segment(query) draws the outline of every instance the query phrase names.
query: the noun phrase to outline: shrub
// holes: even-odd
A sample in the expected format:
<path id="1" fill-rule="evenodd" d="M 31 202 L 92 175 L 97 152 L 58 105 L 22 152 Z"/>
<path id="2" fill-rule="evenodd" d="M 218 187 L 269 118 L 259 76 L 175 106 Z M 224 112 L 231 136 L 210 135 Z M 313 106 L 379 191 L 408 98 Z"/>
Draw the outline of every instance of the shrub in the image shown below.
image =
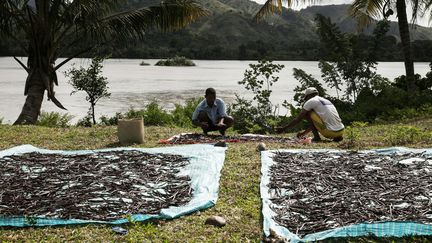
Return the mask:
<path id="1" fill-rule="evenodd" d="M 429 90 L 431 89 L 432 85 L 432 71 L 428 73 L 427 72 L 426 77 L 423 78 L 418 74 L 415 75 L 415 84 L 420 91 Z M 407 86 L 408 86 L 407 82 L 406 77 L 405 75 L 398 76 L 400 77 L 395 78 L 394 86 L 404 90 L 407 90 Z"/>
<path id="2" fill-rule="evenodd" d="M 5 118 L 1 117 L 0 118 L 0 124 L 4 123 L 3 122 L 3 119 Z"/>
<path id="3" fill-rule="evenodd" d="M 82 91 L 86 92 L 86 99 L 90 104 L 90 110 L 89 112 L 92 117 L 93 124 L 96 124 L 95 111 L 95 107 L 98 101 L 102 98 L 109 98 L 111 94 L 108 91 L 108 83 L 107 78 L 101 75 L 103 66 L 102 63 L 105 58 L 96 57 L 92 59 L 92 63 L 88 69 L 81 67 L 79 69 L 73 68 L 64 73 L 66 77 L 71 77 L 71 80 L 69 82 L 73 88 L 71 95 L 77 92 Z"/>
<path id="4" fill-rule="evenodd" d="M 396 109 L 391 110 L 377 117 L 376 121 L 390 121 L 405 120 L 414 118 L 419 117 L 426 117 L 431 116 L 432 112 L 432 105 L 430 104 L 424 104 L 418 108 L 414 108 L 410 107 L 406 108 Z"/>
<path id="5" fill-rule="evenodd" d="M 384 141 L 388 142 L 389 143 L 394 146 L 397 145 L 402 145 L 411 144 L 422 141 L 426 139 L 431 139 L 432 134 L 427 132 L 422 131 L 420 128 L 414 126 L 400 125 L 401 126 L 397 126 L 390 130 L 385 133 Z"/>
<path id="6" fill-rule="evenodd" d="M 356 121 L 351 124 L 351 126 L 346 127 L 345 131 L 344 132 L 344 140 L 340 146 L 347 149 L 351 149 L 355 147 L 357 147 L 361 145 L 360 138 L 361 134 L 360 129 L 368 125 L 368 124 L 369 123 L 365 122 Z"/>
<path id="7" fill-rule="evenodd" d="M 248 133 L 253 131 L 251 130 L 256 130 L 256 126 L 254 129 L 254 123 L 252 119 L 252 117 L 256 117 L 257 115 L 257 110 L 252 104 L 250 101 L 240 97 L 236 94 L 236 98 L 234 103 L 229 106 L 228 111 L 235 118 L 234 129 L 241 133 Z"/>
<path id="8" fill-rule="evenodd" d="M 73 116 L 68 114 L 61 114 L 57 112 L 46 112 L 42 111 L 40 115 L 36 124 L 36 125 L 50 127 L 69 127 Z"/>
<path id="9" fill-rule="evenodd" d="M 113 126 L 118 124 L 118 120 L 123 118 L 124 116 L 124 115 L 118 112 L 112 117 L 102 116 L 100 118 L 101 122 L 99 123 L 102 125 L 109 126 Z"/>
<path id="10" fill-rule="evenodd" d="M 193 127 L 192 122 L 192 116 L 195 109 L 199 104 L 202 100 L 202 98 L 192 98 L 187 100 L 184 106 L 183 106 L 179 104 L 175 104 L 175 109 L 171 112 L 172 116 L 173 122 L 176 126 L 183 127 Z"/>
<path id="11" fill-rule="evenodd" d="M 191 98 L 186 101 L 185 105 L 175 104 L 175 109 L 170 112 L 163 110 L 161 106 L 155 101 L 151 102 L 143 109 L 138 110 L 131 108 L 124 114 L 120 113 L 116 113 L 113 117 L 103 116 L 100 117 L 100 124 L 108 126 L 117 125 L 119 119 L 143 118 L 145 124 L 150 126 L 155 125 L 159 126 L 170 125 L 174 125 L 180 127 L 192 127 L 192 123 L 191 118 L 194 111 L 197 106 L 201 101 L 201 98 Z M 81 120 L 81 126 L 89 126 L 88 122 L 91 122 L 91 118 L 86 117 Z"/>
<path id="12" fill-rule="evenodd" d="M 150 125 L 157 125 L 161 126 L 166 125 L 172 125 L 173 121 L 172 120 L 172 116 L 158 105 L 158 103 L 153 101 L 146 106 L 145 111 L 144 120 L 145 124 Z"/>
<path id="13" fill-rule="evenodd" d="M 351 149 L 357 146 L 360 137 L 360 133 L 357 128 L 349 126 L 347 126 L 344 132 L 344 140 L 342 144 L 340 146 L 346 149 Z"/>
<path id="14" fill-rule="evenodd" d="M 412 118 L 422 116 L 428 116 L 432 110 L 432 95 L 427 91 L 418 92 L 414 97 L 405 90 L 389 85 L 376 94 L 369 88 L 364 88 L 360 93 L 357 100 L 351 105 L 342 106 L 344 102 L 334 103 L 338 110 L 340 115 L 344 122 L 349 123 L 356 120 L 369 121 L 367 122 L 382 121 L 391 121 Z"/>
<path id="15" fill-rule="evenodd" d="M 264 133 L 273 131 L 274 124 L 278 122 L 277 114 L 278 106 L 274 106 L 270 101 L 270 97 L 272 92 L 271 87 L 278 81 L 279 77 L 274 74 L 277 73 L 284 68 L 284 65 L 274 64 L 270 61 L 263 60 L 258 62 L 258 64 L 249 64 L 250 69 L 245 70 L 243 81 L 239 81 L 239 84 L 244 85 L 246 90 L 251 91 L 254 95 L 253 100 L 248 100 L 236 94 L 236 98 L 233 104 L 229 107 L 229 111 L 236 120 L 234 125 L 234 129 L 242 133 L 252 132 L 257 133 Z"/>
<path id="16" fill-rule="evenodd" d="M 125 115 L 126 118 L 141 118 L 141 116 L 144 120 L 144 124 L 147 125 L 152 126 L 152 125 L 156 126 L 171 125 L 173 124 L 173 120 L 171 115 L 167 112 L 162 109 L 156 101 L 152 101 L 142 110 L 134 110 L 133 108 L 128 111 Z"/>
<path id="17" fill-rule="evenodd" d="M 79 120 L 78 121 L 76 125 L 76 126 L 81 127 L 92 127 L 93 124 L 92 119 L 92 115 L 88 112 L 86 116 Z"/>

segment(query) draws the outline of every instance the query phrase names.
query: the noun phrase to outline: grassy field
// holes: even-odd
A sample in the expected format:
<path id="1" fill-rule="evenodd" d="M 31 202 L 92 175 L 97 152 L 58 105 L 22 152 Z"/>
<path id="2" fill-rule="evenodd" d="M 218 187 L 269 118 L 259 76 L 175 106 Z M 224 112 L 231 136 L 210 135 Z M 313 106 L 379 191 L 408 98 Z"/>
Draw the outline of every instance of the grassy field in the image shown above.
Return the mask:
<path id="1" fill-rule="evenodd" d="M 118 241 L 195 242 L 219 242 L 223 241 L 238 242 L 260 242 L 262 235 L 262 228 L 260 218 L 260 208 L 261 204 L 259 193 L 260 171 L 260 159 L 259 154 L 255 149 L 257 144 L 253 143 L 229 144 L 221 179 L 219 199 L 215 207 L 170 221 L 164 221 L 149 223 L 134 223 L 124 226 L 129 229 L 129 234 L 120 236 L 113 233 L 110 226 L 98 225 L 93 225 L 69 227 L 56 227 L 13 229 L 0 229 L 0 241 L 4 242 L 27 241 L 31 242 L 48 241 L 74 241 L 97 242 Z M 72 128 L 50 128 L 31 126 L 20 126 L 0 125 L 0 149 L 5 149 L 24 144 L 31 144 L 39 148 L 73 150 L 118 147 L 115 127 Z M 346 139 L 343 143 L 324 142 L 308 145 L 298 145 L 297 148 L 333 148 L 362 149 L 391 146 L 426 147 L 432 147 L 432 119 L 418 119 L 398 124 L 372 125 L 358 124 L 354 127 L 347 130 Z M 179 128 L 157 127 L 146 127 L 146 143 L 139 147 L 157 147 L 159 139 L 163 139 L 187 130 Z M 371 237 L 357 239 L 348 239 L 344 241 L 355 242 L 432 242 L 432 238 L 419 237 L 415 238 L 409 237 L 402 239 L 378 239 Z M 227 221 L 227 226 L 220 228 L 204 225 L 205 219 L 212 215 L 223 216 Z M 287 148 L 285 144 L 267 144 L 268 149 Z M 330 242 L 341 242 L 337 239 Z"/>

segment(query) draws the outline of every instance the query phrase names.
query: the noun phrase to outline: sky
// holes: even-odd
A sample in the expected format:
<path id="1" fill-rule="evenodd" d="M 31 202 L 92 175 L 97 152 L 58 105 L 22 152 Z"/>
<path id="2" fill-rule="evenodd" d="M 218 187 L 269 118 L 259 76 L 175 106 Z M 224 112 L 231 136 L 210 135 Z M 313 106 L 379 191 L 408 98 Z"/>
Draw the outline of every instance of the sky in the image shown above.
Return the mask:
<path id="1" fill-rule="evenodd" d="M 340 4 L 349 4 L 354 1 L 352 0 L 323 0 L 315 2 L 319 2 L 313 5 L 321 5 Z M 417 24 L 424 26 L 431 27 L 432 27 L 428 22 L 428 18 L 419 18 L 417 22 Z M 295 5 L 291 8 L 298 10 L 306 7 L 309 5 Z M 266 1 L 264 0 L 251 0 L 258 3 L 262 4 Z M 389 19 L 396 22 L 396 14 L 392 14 L 394 15 Z M 410 8 L 408 6 L 407 11 L 408 17 L 411 13 Z"/>

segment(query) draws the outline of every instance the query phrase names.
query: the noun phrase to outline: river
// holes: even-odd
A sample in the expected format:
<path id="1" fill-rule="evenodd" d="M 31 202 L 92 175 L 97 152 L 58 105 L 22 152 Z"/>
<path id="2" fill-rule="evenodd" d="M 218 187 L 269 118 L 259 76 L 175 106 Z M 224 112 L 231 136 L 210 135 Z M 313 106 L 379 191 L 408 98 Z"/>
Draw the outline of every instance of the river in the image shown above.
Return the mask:
<path id="1" fill-rule="evenodd" d="M 251 97 L 251 94 L 237 83 L 242 80 L 244 72 L 250 63 L 256 63 L 256 61 L 234 61 L 194 60 L 196 67 L 167 67 L 153 66 L 159 60 L 145 60 L 151 66 L 140 66 L 141 59 L 109 59 L 104 62 L 103 75 L 108 77 L 110 98 L 100 100 L 96 107 L 97 116 L 106 115 L 112 115 L 118 112 L 124 112 L 131 108 L 142 109 L 149 101 L 156 100 L 167 109 L 172 109 L 175 103 L 182 103 L 188 98 L 202 96 L 206 87 L 214 87 L 217 91 L 217 95 L 228 102 L 232 102 L 236 93 L 246 97 Z M 0 117 L 4 118 L 4 123 L 12 123 L 18 116 L 25 101 L 24 92 L 26 73 L 12 57 L 0 57 Z M 64 75 L 65 70 L 71 69 L 71 65 L 87 67 L 90 63 L 90 59 L 75 59 L 58 70 L 59 86 L 55 87 L 56 97 L 68 110 L 63 112 L 51 102 L 44 100 L 42 108 L 43 111 L 57 111 L 62 113 L 66 112 L 74 116 L 74 122 L 87 114 L 89 105 L 85 100 L 85 93 L 70 94 L 72 89 Z M 320 80 L 320 73 L 317 61 L 275 61 L 286 66 L 279 74 L 280 79 L 273 87 L 272 102 L 276 104 L 286 100 L 292 102 L 294 87 L 298 85 L 298 81 L 292 76 L 292 68 L 300 68 Z M 378 73 L 392 80 L 396 77 L 404 74 L 404 67 L 402 62 L 380 62 L 377 69 Z M 424 76 L 429 70 L 429 63 L 415 63 L 415 71 Z M 59 63 L 65 59 L 58 59 Z M 21 60 L 25 63 L 25 57 Z"/>

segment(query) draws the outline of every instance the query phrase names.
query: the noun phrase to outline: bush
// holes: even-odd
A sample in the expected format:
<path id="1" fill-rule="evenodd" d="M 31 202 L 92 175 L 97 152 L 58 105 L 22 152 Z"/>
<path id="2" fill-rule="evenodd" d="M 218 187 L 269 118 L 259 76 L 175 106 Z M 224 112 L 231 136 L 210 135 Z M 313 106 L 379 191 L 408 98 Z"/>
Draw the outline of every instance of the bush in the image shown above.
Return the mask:
<path id="1" fill-rule="evenodd" d="M 161 106 L 155 101 L 151 102 L 143 109 L 137 110 L 133 108 L 129 109 L 126 113 L 116 113 L 113 117 L 103 116 L 100 117 L 100 125 L 110 126 L 117 125 L 119 119 L 143 118 L 145 125 L 154 126 L 154 125 L 158 126 L 173 125 L 180 127 L 186 127 L 188 128 L 193 127 L 191 119 L 193 113 L 195 109 L 201 101 L 201 98 L 191 98 L 186 101 L 185 105 L 175 104 L 175 109 L 170 112 L 163 110 Z M 80 126 L 90 126 L 91 118 L 87 116 L 80 121 Z"/>
<path id="2" fill-rule="evenodd" d="M 183 106 L 179 104 L 175 104 L 175 108 L 172 112 L 172 118 L 175 125 L 181 127 L 193 127 L 192 122 L 192 116 L 195 109 L 199 104 L 202 100 L 202 98 L 192 98 L 187 100 L 184 106 Z"/>
<path id="3" fill-rule="evenodd" d="M 69 127 L 73 116 L 68 114 L 61 114 L 57 112 L 46 112 L 42 111 L 40 115 L 36 124 L 36 125 L 48 127 Z"/>
<path id="4" fill-rule="evenodd" d="M 161 60 L 156 63 L 155 65 L 158 66 L 195 66 L 195 63 L 189 59 L 183 56 L 176 56 L 173 58 L 169 58 L 165 60 Z"/>
<path id="5" fill-rule="evenodd" d="M 141 116 L 144 120 L 144 124 L 146 125 L 153 126 L 151 125 L 158 126 L 171 125 L 173 124 L 173 120 L 171 115 L 167 112 L 162 109 L 156 101 L 153 101 L 147 105 L 146 106 L 144 110 L 134 110 L 133 108 L 128 111 L 125 115 L 126 118 L 141 118 Z"/>
<path id="6" fill-rule="evenodd" d="M 347 149 L 352 149 L 352 148 L 361 146 L 360 137 L 361 137 L 361 133 L 360 129 L 368 125 L 368 124 L 369 123 L 365 122 L 356 121 L 351 124 L 351 126 L 346 127 L 345 131 L 344 132 L 344 140 L 341 144 L 340 147 Z"/>
<path id="7" fill-rule="evenodd" d="M 432 85 L 432 71 L 428 73 L 427 72 L 426 77 L 423 78 L 418 74 L 415 75 L 415 84 L 420 91 L 429 90 L 431 89 Z M 406 76 L 404 75 L 398 76 L 400 77 L 395 78 L 394 86 L 404 90 L 407 90 L 407 83 Z"/>
<path id="8" fill-rule="evenodd" d="M 90 108 L 89 113 L 92 116 L 93 124 L 96 124 L 95 111 L 95 107 L 98 101 L 103 98 L 109 98 L 111 94 L 108 91 L 108 83 L 107 78 L 101 75 L 103 66 L 102 63 L 104 59 L 100 57 L 96 57 L 92 59 L 92 63 L 88 69 L 81 67 L 78 70 L 74 67 L 66 72 L 65 73 L 65 77 L 71 77 L 69 82 L 73 88 L 71 95 L 80 91 L 84 91 L 86 94 L 86 99 L 90 104 Z"/>
<path id="9" fill-rule="evenodd" d="M 1 117 L 0 118 L 0 124 L 4 123 L 3 122 L 3 119 L 5 118 Z"/>
<path id="10" fill-rule="evenodd" d="M 426 139 L 431 139 L 432 135 L 430 132 L 425 132 L 420 129 L 420 128 L 412 126 L 400 125 L 401 126 L 397 126 L 390 130 L 385 133 L 385 137 L 384 140 L 394 146 L 398 145 L 402 145 L 411 144 L 422 141 Z"/>
<path id="11" fill-rule="evenodd" d="M 92 115 L 88 112 L 86 116 L 79 120 L 78 121 L 76 125 L 76 126 L 81 127 L 92 127 L 93 125 L 92 119 Z"/>
<path id="12" fill-rule="evenodd" d="M 363 88 L 360 92 L 357 98 L 353 104 L 345 104 L 345 106 L 339 106 L 343 103 L 334 103 L 338 110 L 343 121 L 347 123 L 357 120 L 372 122 L 378 121 L 379 122 L 401 120 L 430 115 L 432 110 L 432 93 L 431 89 L 432 81 L 432 70 L 423 78 L 416 74 L 416 86 L 420 89 L 414 94 L 410 93 L 406 91 L 407 85 L 405 78 L 403 75 L 395 79 L 395 83 L 389 84 L 386 79 L 378 78 L 372 82 L 373 86 Z"/>
<path id="13" fill-rule="evenodd" d="M 250 133 L 250 132 L 254 133 L 260 129 L 258 125 L 254 123 L 252 117 L 256 117 L 258 112 L 256 107 L 254 107 L 250 101 L 240 97 L 236 93 L 236 98 L 234 103 L 229 107 L 228 112 L 235 118 L 234 129 L 241 133 Z"/>
<path id="14" fill-rule="evenodd" d="M 118 112 L 113 117 L 101 116 L 100 118 L 101 122 L 100 123 L 101 125 L 110 126 L 114 126 L 118 124 L 118 120 L 121 119 L 123 119 L 124 115 Z"/>
<path id="15" fill-rule="evenodd" d="M 418 108 L 413 108 L 407 107 L 409 108 L 394 109 L 387 112 L 377 117 L 376 121 L 390 121 L 405 120 L 414 118 L 419 117 L 426 117 L 431 116 L 432 112 L 432 105 L 430 104 L 425 104 Z"/>
<path id="16" fill-rule="evenodd" d="M 279 77 L 274 75 L 284 68 L 284 65 L 274 64 L 270 61 L 262 60 L 255 64 L 249 64 L 250 69 L 245 71 L 243 80 L 238 82 L 239 84 L 244 85 L 245 89 L 251 91 L 254 95 L 252 100 L 245 99 L 236 94 L 236 98 L 233 104 L 229 107 L 229 111 L 236 120 L 234 124 L 234 129 L 242 133 L 246 133 L 250 132 L 255 133 L 261 133 L 272 132 L 275 125 L 279 123 L 279 119 L 276 113 L 278 110 L 278 106 L 274 106 L 270 101 L 270 97 L 272 92 L 271 88 L 279 79 Z M 284 106 L 289 105 L 285 101 Z"/>

